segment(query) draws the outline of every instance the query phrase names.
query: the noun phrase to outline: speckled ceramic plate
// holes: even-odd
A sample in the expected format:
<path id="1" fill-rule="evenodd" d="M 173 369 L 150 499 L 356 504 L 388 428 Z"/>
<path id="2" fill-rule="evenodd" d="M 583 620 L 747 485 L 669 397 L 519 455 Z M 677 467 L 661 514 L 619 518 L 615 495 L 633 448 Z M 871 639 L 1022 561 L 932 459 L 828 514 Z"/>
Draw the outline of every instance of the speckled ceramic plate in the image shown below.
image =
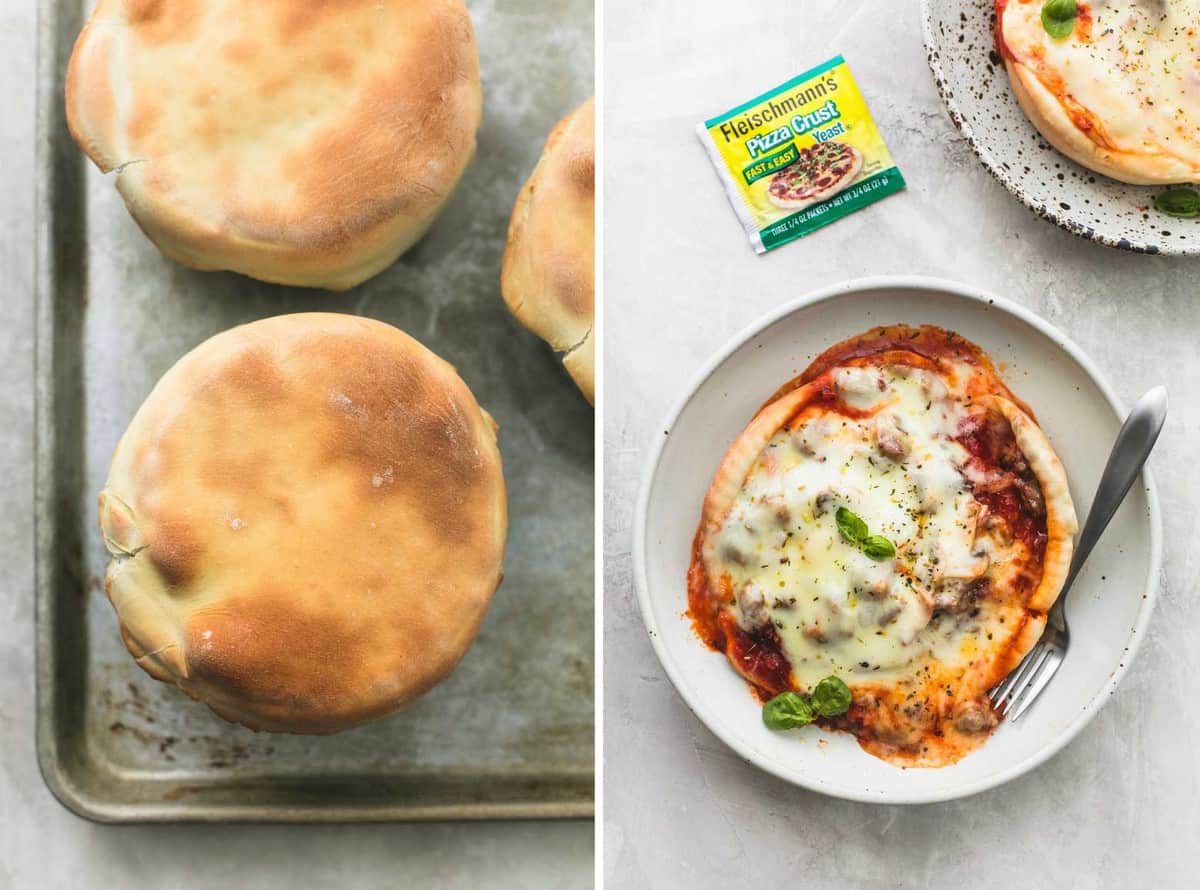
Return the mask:
<path id="1" fill-rule="evenodd" d="M 1111 246 L 1139 252 L 1178 255 L 1200 255 L 1200 219 L 1175 219 L 1152 210 L 1151 201 L 1164 188 L 1127 185 L 1089 171 L 1063 156 L 1040 136 L 1018 105 L 994 42 L 994 0 L 922 0 L 925 48 L 934 79 L 952 120 L 987 168 L 1009 190 L 1038 215 L 1078 235 Z"/>
<path id="2" fill-rule="evenodd" d="M 830 287 L 782 306 L 741 333 L 705 367 L 651 444 L 635 517 L 632 560 L 643 618 L 656 652 L 674 686 L 699 719 L 744 759 L 786 781 L 837 797 L 880 803 L 924 803 L 966 796 L 1007 782 L 1044 762 L 1073 738 L 1104 705 L 1136 653 L 1154 604 L 1161 561 L 1161 518 L 1148 474 L 1134 486 L 1078 577 L 1066 606 L 1073 647 L 1053 681 L 1018 723 L 1002 723 L 985 745 L 955 764 L 938 769 L 901 769 L 865 753 L 851 736 L 810 727 L 802 732 L 776 733 L 763 727 L 760 705 L 724 656 L 702 645 L 686 616 L 686 576 L 704 494 L 725 451 L 763 401 L 828 346 L 880 323 L 940 324 L 978 343 L 993 359 L 1014 391 L 1033 407 L 1063 463 L 1078 512 L 1085 517 L 1124 412 L 1098 368 L 1060 332 L 1019 305 L 962 285 L 926 278 L 892 277 L 853 281 Z"/>

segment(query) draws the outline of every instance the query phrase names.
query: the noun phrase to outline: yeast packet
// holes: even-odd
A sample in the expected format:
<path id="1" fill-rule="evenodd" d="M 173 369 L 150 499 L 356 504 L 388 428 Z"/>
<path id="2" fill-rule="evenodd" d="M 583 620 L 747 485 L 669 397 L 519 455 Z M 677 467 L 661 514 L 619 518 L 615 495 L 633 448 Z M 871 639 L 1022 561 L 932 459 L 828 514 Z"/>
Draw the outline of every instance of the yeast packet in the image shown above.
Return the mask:
<path id="1" fill-rule="evenodd" d="M 756 251 L 760 254 L 803 236 L 906 187 L 904 178 L 895 164 L 844 59 L 840 55 L 731 110 L 698 125 L 698 133 L 722 181 L 730 201 Z"/>

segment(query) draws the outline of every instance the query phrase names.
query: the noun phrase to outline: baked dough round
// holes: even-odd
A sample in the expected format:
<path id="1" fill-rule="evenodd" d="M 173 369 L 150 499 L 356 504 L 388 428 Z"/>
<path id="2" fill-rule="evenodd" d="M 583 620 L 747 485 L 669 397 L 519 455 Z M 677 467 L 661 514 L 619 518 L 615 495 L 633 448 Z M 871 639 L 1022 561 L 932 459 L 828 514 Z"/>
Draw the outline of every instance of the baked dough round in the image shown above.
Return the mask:
<path id="1" fill-rule="evenodd" d="M 66 78 L 66 118 L 75 140 L 103 172 L 116 171 L 116 185 L 137 223 L 166 255 L 196 269 L 230 269 L 265 281 L 342 290 L 379 273 L 424 234 L 472 158 L 481 114 L 481 91 L 473 27 L 461 0 L 351 0 L 337 3 L 296 3 L 291 0 L 100 0 L 75 45 Z"/>
<path id="2" fill-rule="evenodd" d="M 555 126 L 546 143 L 541 158 L 519 194 L 511 218 L 502 269 L 501 288 L 506 303 L 519 321 L 561 353 L 564 365 L 589 402 L 594 402 L 594 180 L 595 176 L 594 99 L 590 99 Z"/>
<path id="3" fill-rule="evenodd" d="M 171 683 L 228 719 L 262 731 L 332 733 L 393 712 L 446 678 L 473 641 L 501 577 L 506 528 L 506 498 L 494 423 L 450 365 L 393 326 L 349 315 L 310 313 L 272 317 L 220 333 L 184 356 L 161 378 L 120 439 L 99 504 L 100 527 L 111 556 L 105 587 L 119 618 L 122 637 L 138 664 L 155 678 Z"/>
<path id="4" fill-rule="evenodd" d="M 1200 91 L 1195 86 L 1194 49 L 1195 22 L 1200 15 L 1200 0 L 1113 0 L 1103 3 L 1080 3 L 1073 33 L 1061 40 L 1049 36 L 1041 22 L 1042 3 L 997 0 L 997 40 L 1016 99 L 1029 119 L 1051 145 L 1084 167 L 1124 182 L 1143 185 L 1200 182 Z"/>

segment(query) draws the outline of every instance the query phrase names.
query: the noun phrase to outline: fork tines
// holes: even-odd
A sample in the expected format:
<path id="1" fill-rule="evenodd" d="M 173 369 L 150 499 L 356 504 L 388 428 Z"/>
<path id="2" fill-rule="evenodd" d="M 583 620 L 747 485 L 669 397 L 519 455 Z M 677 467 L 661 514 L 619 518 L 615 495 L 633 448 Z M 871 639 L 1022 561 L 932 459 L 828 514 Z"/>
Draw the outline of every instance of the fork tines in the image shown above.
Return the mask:
<path id="1" fill-rule="evenodd" d="M 1018 667 L 1010 673 L 1004 681 L 992 690 L 989 696 L 995 710 L 1002 716 L 1006 716 L 1014 723 L 1033 702 L 1053 677 L 1063 660 L 1063 652 L 1040 641 L 1026 656 Z"/>

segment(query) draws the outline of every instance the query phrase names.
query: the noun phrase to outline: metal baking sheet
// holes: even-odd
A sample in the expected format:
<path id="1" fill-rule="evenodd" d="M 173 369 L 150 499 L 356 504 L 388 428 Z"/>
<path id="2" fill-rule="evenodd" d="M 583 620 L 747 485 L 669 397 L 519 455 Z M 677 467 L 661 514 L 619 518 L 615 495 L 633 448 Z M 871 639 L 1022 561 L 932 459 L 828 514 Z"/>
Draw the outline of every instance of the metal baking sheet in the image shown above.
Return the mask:
<path id="1" fill-rule="evenodd" d="M 231 274 L 193 272 L 161 256 L 131 220 L 110 180 L 86 163 L 66 131 L 62 100 L 63 72 L 87 7 L 74 1 L 44 4 L 40 25 L 37 347 L 37 570 L 38 748 L 41 768 L 51 789 L 68 807 L 89 818 L 108 821 L 248 819 L 281 821 L 581 817 L 593 814 L 593 414 L 548 348 L 509 318 L 498 289 L 501 255 L 511 206 L 553 123 L 593 91 L 592 0 L 468 0 L 479 43 L 485 105 L 477 157 L 428 236 L 379 277 L 345 294 L 283 288 Z M 330 738 L 259 734 L 226 723 L 173 688 L 149 679 L 125 653 L 102 583 L 107 556 L 96 526 L 95 505 L 116 440 L 159 376 L 184 352 L 219 330 L 265 316 L 305 310 L 341 311 L 378 317 L 412 334 L 454 365 L 497 421 L 511 505 L 505 577 L 478 640 L 452 677 L 406 712 Z"/>

